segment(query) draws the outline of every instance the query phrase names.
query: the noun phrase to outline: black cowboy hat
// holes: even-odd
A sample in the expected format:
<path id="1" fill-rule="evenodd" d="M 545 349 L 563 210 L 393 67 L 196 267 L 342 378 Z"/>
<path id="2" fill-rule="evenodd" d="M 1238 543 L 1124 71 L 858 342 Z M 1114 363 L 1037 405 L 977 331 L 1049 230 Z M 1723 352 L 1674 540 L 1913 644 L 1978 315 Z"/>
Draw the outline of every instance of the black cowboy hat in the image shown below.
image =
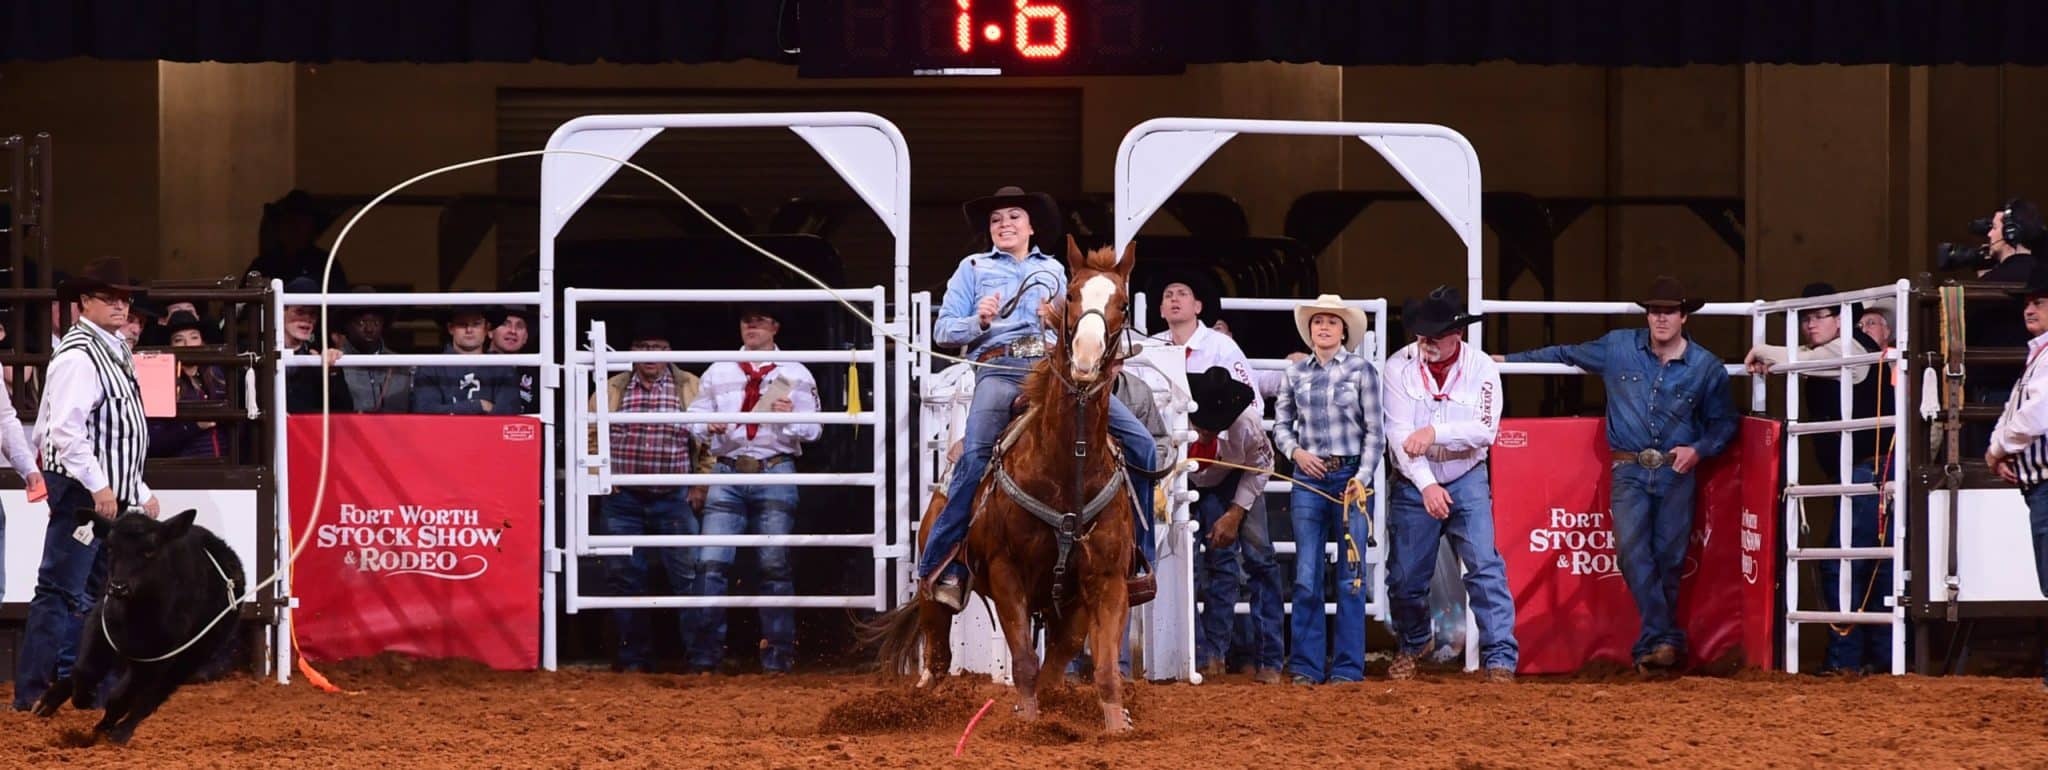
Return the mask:
<path id="1" fill-rule="evenodd" d="M 188 330 L 195 330 L 201 332 L 203 338 L 209 332 L 208 324 L 195 313 L 180 310 L 170 314 L 166 326 L 167 334 L 174 335 L 178 332 Z"/>
<path id="2" fill-rule="evenodd" d="M 1212 324 L 1219 315 L 1222 290 L 1211 272 L 1195 268 L 1180 268 L 1162 275 L 1151 296 L 1155 315 L 1163 304 L 1163 294 L 1168 285 L 1177 283 L 1186 286 L 1198 302 L 1202 303 L 1203 309 L 1198 315 L 1198 320 L 1204 324 Z"/>
<path id="3" fill-rule="evenodd" d="M 117 257 L 101 257 L 89 263 L 75 275 L 65 277 L 57 287 L 58 300 L 65 302 L 75 302 L 84 295 L 95 293 L 112 293 L 130 297 L 144 290 L 142 286 L 131 283 L 123 261 Z"/>
<path id="4" fill-rule="evenodd" d="M 1215 433 L 1224 432 L 1254 402 L 1254 392 L 1251 387 L 1233 378 L 1226 368 L 1212 367 L 1202 372 L 1188 376 L 1190 395 L 1199 408 L 1189 415 L 1190 423 L 1199 430 Z"/>
<path id="5" fill-rule="evenodd" d="M 1646 309 L 1674 309 L 1683 314 L 1690 315 L 1704 306 L 1705 300 L 1690 296 L 1679 279 L 1671 276 L 1659 276 L 1654 279 L 1647 298 L 1637 301 L 1638 305 Z"/>
<path id="6" fill-rule="evenodd" d="M 1810 298 L 1824 296 L 1838 293 L 1837 289 L 1829 282 L 1812 282 L 1802 288 L 1801 298 Z M 1861 316 L 1864 306 L 1861 302 L 1852 303 L 1849 316 L 1852 321 Z M 1809 308 L 1806 312 L 1823 308 Z M 1836 308 L 1825 308 L 1832 311 Z"/>
<path id="7" fill-rule="evenodd" d="M 1024 209 L 1029 216 L 1035 236 L 1046 236 L 1056 232 L 1060 225 L 1059 209 L 1053 197 L 1043 193 L 1029 193 L 1016 186 L 1003 186 L 992 195 L 967 201 L 962 208 L 969 228 L 983 231 L 987 230 L 989 213 L 999 208 L 1016 207 Z"/>
<path id="8" fill-rule="evenodd" d="M 1410 335 L 1425 337 L 1436 337 L 1454 329 L 1460 329 L 1483 319 L 1482 315 L 1467 313 L 1461 298 L 1456 290 L 1448 286 L 1439 286 L 1423 298 L 1409 300 L 1404 306 L 1402 313 L 1402 325 Z"/>

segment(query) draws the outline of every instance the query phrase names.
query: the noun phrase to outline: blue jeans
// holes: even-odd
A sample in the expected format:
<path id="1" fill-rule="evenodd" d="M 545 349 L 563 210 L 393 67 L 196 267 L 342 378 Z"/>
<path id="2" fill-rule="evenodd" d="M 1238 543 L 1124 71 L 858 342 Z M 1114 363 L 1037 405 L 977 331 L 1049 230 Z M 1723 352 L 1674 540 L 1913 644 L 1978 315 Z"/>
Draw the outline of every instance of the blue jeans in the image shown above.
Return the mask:
<path id="1" fill-rule="evenodd" d="M 1428 515 L 1420 489 L 1405 479 L 1396 483 L 1389 504 L 1388 532 L 1391 542 L 1388 579 L 1389 601 L 1402 652 L 1419 655 L 1432 638 L 1429 588 L 1437 566 L 1440 537 L 1449 537 L 1454 551 L 1465 568 L 1464 584 L 1478 625 L 1482 663 L 1485 668 L 1516 669 L 1519 647 L 1514 634 L 1515 610 L 1505 574 L 1504 560 L 1496 546 L 1488 465 L 1481 464 L 1444 486 L 1452 500 L 1450 516 L 1442 521 Z"/>
<path id="2" fill-rule="evenodd" d="M 96 537 L 87 545 L 73 537 L 80 525 L 73 511 L 93 508 L 91 493 L 65 474 L 44 471 L 50 514 L 44 537 L 43 554 L 18 656 L 13 707 L 20 711 L 29 708 L 53 682 L 70 674 L 84 620 L 103 593 L 107 569 L 102 539 Z"/>
<path id="3" fill-rule="evenodd" d="M 1240 526 L 1238 546 L 1241 566 L 1246 578 L 1240 589 L 1240 596 L 1249 595 L 1250 612 L 1234 619 L 1231 660 L 1245 660 L 1251 667 L 1278 670 L 1284 665 L 1285 645 L 1282 630 L 1285 626 L 1283 576 L 1279 568 L 1271 534 L 1265 497 L 1263 492 Z"/>
<path id="4" fill-rule="evenodd" d="M 698 535 L 697 519 L 688 506 L 686 488 L 649 495 L 624 487 L 601 501 L 601 516 L 605 535 Z M 648 575 L 650 560 L 659 558 L 674 593 L 684 595 L 692 594 L 698 575 L 695 548 L 650 548 L 633 548 L 629 556 L 613 556 L 604 558 L 606 588 L 618 596 L 644 596 L 649 592 Z M 613 611 L 619 637 L 615 663 L 623 669 L 647 671 L 654 665 L 653 630 L 647 610 L 621 609 Z M 686 641 L 701 622 L 699 610 L 681 610 L 680 616 Z"/>
<path id="5" fill-rule="evenodd" d="M 1224 662 L 1227 657 L 1241 574 L 1239 542 L 1227 547 L 1213 547 L 1207 542 L 1218 521 L 1228 509 L 1242 470 L 1233 470 L 1216 486 L 1198 488 L 1199 496 L 1191 511 L 1199 526 L 1194 540 L 1201 554 L 1197 562 L 1196 584 L 1203 607 L 1197 624 L 1196 657 L 1198 666 Z"/>
<path id="6" fill-rule="evenodd" d="M 705 535 L 787 535 L 793 533 L 798 490 L 794 485 L 711 486 L 703 514 L 703 528 Z M 788 672 L 793 665 L 795 653 L 795 616 L 792 608 L 765 608 L 759 609 L 763 642 L 759 659 L 765 671 Z M 765 546 L 756 548 L 760 596 L 793 596 L 793 574 L 787 546 Z M 708 546 L 701 549 L 701 596 L 725 596 L 728 583 L 727 574 L 736 559 L 736 548 L 729 546 Z M 702 626 L 701 645 L 693 644 L 693 662 L 699 648 L 722 658 L 727 629 L 725 609 L 708 608 Z M 795 472 L 794 462 L 784 461 L 763 468 L 762 473 L 787 474 Z M 715 470 L 719 473 L 735 473 L 733 466 L 721 461 Z"/>
<path id="7" fill-rule="evenodd" d="M 1615 463 L 1612 470 L 1611 510 L 1619 567 L 1641 615 L 1641 632 L 1631 654 L 1638 659 L 1663 643 L 1675 646 L 1682 655 L 1687 650 L 1684 630 L 1677 624 L 1675 611 L 1679 594 L 1682 564 L 1689 545 L 1697 478 L 1695 473 L 1678 474 L 1667 466 L 1652 470 L 1631 462 Z"/>
<path id="8" fill-rule="evenodd" d="M 1824 669 L 1856 671 L 1868 666 L 1890 671 L 1892 632 L 1891 625 L 1851 624 L 1847 633 L 1833 632 L 1827 650 Z M 1882 597 L 1891 595 L 1893 579 L 1891 559 L 1872 560 L 1852 560 L 1850 570 L 1850 611 L 1888 612 Z M 1874 494 L 1851 498 L 1851 547 L 1874 547 L 1880 544 L 1879 497 Z M 1822 604 L 1828 611 L 1839 611 L 1838 581 L 1842 562 L 1830 559 L 1816 563 Z M 1865 461 L 1852 467 L 1852 483 L 1875 483 L 1873 464 Z M 1838 527 L 1828 540 L 1827 547 L 1840 547 L 1841 533 Z M 1834 508 L 1829 506 L 1829 516 L 1835 519 Z"/>
<path id="9" fill-rule="evenodd" d="M 1290 496 L 1291 519 L 1297 547 L 1292 595 L 1293 611 L 1290 625 L 1293 645 L 1287 668 L 1290 674 L 1318 682 L 1360 682 L 1364 674 L 1366 588 L 1364 553 L 1367 547 L 1369 527 L 1367 516 L 1351 515 L 1347 523 L 1341 506 L 1298 486 Z M 1356 461 L 1345 463 L 1328 462 L 1325 478 L 1305 482 L 1341 500 L 1345 485 L 1358 469 Z M 1335 542 L 1338 546 L 1338 559 L 1335 571 L 1335 626 L 1327 634 L 1323 607 L 1325 595 L 1325 544 Z M 1359 558 L 1354 565 L 1347 555 L 1347 550 L 1355 545 Z"/>
<path id="10" fill-rule="evenodd" d="M 2024 492 L 2030 515 L 2030 525 L 2038 584 L 2044 595 L 2048 595 L 2048 484 L 2039 484 Z M 2048 658 L 2044 658 L 2044 684 L 2048 684 Z"/>
<path id="11" fill-rule="evenodd" d="M 977 368 L 974 396 L 966 422 L 963 453 L 954 467 L 947 502 L 934 524 L 919 556 L 917 575 L 931 575 L 951 550 L 963 540 L 971 521 L 973 497 L 990 462 L 995 441 L 1010 422 L 1010 408 L 1020 391 L 1023 372 L 1006 369 Z M 1151 470 L 1155 453 L 1155 440 L 1120 400 L 1109 399 L 1109 431 L 1123 448 L 1125 462 L 1136 469 Z M 1151 534 L 1154 481 L 1134 473 L 1128 479 L 1139 503 L 1134 527 L 1139 545 L 1148 564 L 1155 554 Z M 999 356 L 989 362 L 1000 366 L 1029 367 L 1035 360 Z M 965 569 L 956 563 L 956 571 Z"/>

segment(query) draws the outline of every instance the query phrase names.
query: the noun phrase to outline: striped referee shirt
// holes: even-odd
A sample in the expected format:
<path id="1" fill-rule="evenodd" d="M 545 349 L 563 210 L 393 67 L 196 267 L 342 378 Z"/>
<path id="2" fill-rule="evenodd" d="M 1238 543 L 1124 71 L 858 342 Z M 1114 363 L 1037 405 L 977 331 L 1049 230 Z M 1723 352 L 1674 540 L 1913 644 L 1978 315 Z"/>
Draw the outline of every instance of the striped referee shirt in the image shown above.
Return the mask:
<path id="1" fill-rule="evenodd" d="M 2043 364 L 2043 351 L 2048 348 L 2048 332 L 2030 339 L 2027 363 L 2005 406 L 2004 411 L 1994 430 L 1993 450 L 2013 458 L 2015 471 L 2021 486 L 2027 489 L 2048 480 L 2048 370 L 2048 364 Z"/>
<path id="2" fill-rule="evenodd" d="M 80 320 L 64 335 L 52 356 L 35 431 L 43 471 L 66 474 L 90 492 L 111 487 L 118 502 L 124 506 L 140 506 L 154 495 L 141 477 L 148 446 L 148 425 L 125 343 L 117 334 Z"/>

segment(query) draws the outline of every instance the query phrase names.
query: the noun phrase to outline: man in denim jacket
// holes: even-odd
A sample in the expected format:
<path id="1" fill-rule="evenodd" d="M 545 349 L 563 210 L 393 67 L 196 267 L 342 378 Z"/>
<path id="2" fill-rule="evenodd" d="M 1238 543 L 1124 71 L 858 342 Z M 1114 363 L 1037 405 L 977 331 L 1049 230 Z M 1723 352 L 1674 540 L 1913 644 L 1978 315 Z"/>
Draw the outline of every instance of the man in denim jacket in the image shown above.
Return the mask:
<path id="1" fill-rule="evenodd" d="M 1662 275 L 1653 282 L 1649 298 L 1638 302 L 1646 311 L 1647 329 L 1616 330 L 1588 343 L 1546 347 L 1505 356 L 1507 363 L 1566 363 L 1602 377 L 1607 394 L 1606 436 L 1612 455 L 1611 513 L 1620 569 L 1642 616 L 1642 630 L 1632 652 L 1639 670 L 1676 668 L 1684 659 L 1686 638 L 1675 617 L 1682 563 L 1689 543 L 1698 463 L 1723 451 L 1735 435 L 1738 417 L 1730 399 L 1727 374 L 1722 360 L 1684 334 L 1685 320 L 1705 302 L 1688 296 L 1678 279 Z"/>

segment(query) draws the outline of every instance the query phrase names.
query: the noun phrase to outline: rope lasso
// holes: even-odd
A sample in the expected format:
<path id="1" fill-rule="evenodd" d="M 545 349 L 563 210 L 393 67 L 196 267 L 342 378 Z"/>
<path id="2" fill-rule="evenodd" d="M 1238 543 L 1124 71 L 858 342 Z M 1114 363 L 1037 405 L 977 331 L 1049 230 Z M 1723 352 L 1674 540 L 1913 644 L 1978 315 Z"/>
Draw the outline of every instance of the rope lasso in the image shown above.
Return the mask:
<path id="1" fill-rule="evenodd" d="M 1350 518 L 1354 511 L 1365 519 L 1368 547 L 1378 545 L 1371 532 L 1372 524 L 1369 502 L 1374 490 L 1356 476 L 1348 480 L 1341 498 L 1328 494 L 1307 481 L 1293 475 L 1280 473 L 1270 468 L 1261 468 L 1210 458 L 1189 457 L 1188 461 L 1282 477 L 1293 483 L 1296 489 L 1309 491 L 1339 506 L 1343 519 L 1341 556 L 1347 565 L 1353 568 L 1355 575 L 1351 582 L 1354 589 L 1363 589 L 1362 553 L 1351 533 Z M 1176 465 L 1175 470 L 1162 480 L 1161 490 L 1177 476 L 1189 470 L 1187 465 Z"/>

